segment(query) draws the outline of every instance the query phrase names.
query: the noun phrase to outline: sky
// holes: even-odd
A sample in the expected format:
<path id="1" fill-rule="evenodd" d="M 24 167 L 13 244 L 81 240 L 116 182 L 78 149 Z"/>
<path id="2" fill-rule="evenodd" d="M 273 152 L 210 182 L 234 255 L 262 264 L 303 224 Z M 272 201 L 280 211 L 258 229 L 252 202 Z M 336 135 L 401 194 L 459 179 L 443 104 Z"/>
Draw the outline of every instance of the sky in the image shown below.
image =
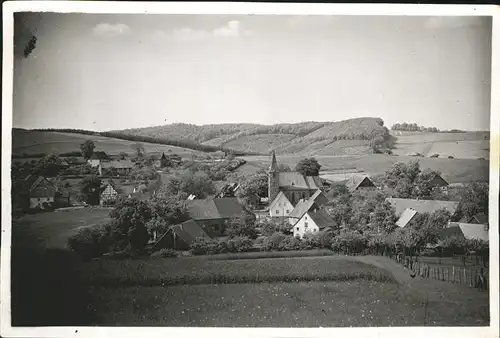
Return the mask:
<path id="1" fill-rule="evenodd" d="M 15 42 L 13 118 L 14 128 L 73 128 L 103 131 L 177 123 L 206 124 L 231 123 L 292 123 L 306 121 L 337 121 L 358 117 L 381 117 L 388 126 L 400 122 L 411 122 L 441 129 L 489 130 L 491 59 L 491 19 L 478 17 L 342 16 L 175 15 L 153 14 L 145 15 L 62 13 L 21 13 L 15 20 L 16 29 Z M 31 32 L 37 36 L 36 47 L 28 58 L 23 58 L 20 54 Z"/>

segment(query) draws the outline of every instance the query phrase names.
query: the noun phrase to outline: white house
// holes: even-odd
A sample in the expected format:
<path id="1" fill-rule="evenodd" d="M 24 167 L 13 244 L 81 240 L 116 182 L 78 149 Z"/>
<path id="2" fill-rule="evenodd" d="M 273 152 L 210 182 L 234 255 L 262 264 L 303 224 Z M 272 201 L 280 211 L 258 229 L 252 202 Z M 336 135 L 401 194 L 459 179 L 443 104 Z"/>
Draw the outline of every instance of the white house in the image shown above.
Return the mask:
<path id="1" fill-rule="evenodd" d="M 39 176 L 29 175 L 25 180 L 28 188 L 29 196 L 29 202 L 30 208 L 40 208 L 45 209 L 46 205 L 54 202 L 55 198 L 55 194 L 57 190 L 55 186 L 48 180 L 44 176 Z"/>
<path id="2" fill-rule="evenodd" d="M 294 224 L 293 229 L 293 237 L 303 238 L 304 234 L 314 234 L 333 224 L 333 220 L 328 213 L 324 210 L 320 209 L 315 211 L 310 211 L 306 213 Z"/>
<path id="3" fill-rule="evenodd" d="M 279 193 L 273 201 L 269 207 L 269 212 L 271 217 L 288 217 L 294 208 L 292 204 L 283 192 L 279 192 Z"/>
<path id="4" fill-rule="evenodd" d="M 297 204 L 289 216 L 289 223 L 293 225 L 300 219 L 302 218 L 302 216 L 308 212 L 316 210 L 328 203 L 328 200 L 321 190 L 317 190 L 310 198 L 306 199 L 301 199 Z"/>

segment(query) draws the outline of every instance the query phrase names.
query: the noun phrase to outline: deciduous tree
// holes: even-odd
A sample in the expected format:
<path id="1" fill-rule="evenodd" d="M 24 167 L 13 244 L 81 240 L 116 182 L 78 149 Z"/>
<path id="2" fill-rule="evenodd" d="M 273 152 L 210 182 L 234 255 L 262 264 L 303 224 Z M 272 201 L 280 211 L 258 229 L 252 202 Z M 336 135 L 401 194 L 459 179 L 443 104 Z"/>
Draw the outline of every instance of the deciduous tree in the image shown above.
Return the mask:
<path id="1" fill-rule="evenodd" d="M 315 158 L 306 158 L 298 162 L 295 169 L 295 170 L 305 176 L 318 176 L 321 166 L 317 161 Z"/>
<path id="2" fill-rule="evenodd" d="M 95 147 L 94 141 L 88 140 L 86 141 L 80 145 L 81 152 L 83 157 L 87 160 L 91 158 L 93 154 Z"/>

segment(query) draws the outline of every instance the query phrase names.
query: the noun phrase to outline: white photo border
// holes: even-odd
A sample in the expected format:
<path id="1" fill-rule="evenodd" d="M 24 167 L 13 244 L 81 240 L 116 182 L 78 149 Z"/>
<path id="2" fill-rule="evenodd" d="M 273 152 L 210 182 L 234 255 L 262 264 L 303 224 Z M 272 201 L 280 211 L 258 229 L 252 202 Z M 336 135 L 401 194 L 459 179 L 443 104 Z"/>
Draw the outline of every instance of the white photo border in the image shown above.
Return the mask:
<path id="1" fill-rule="evenodd" d="M 136 2 L 48 1 L 12 1 L 3 3 L 3 62 L 2 123 L 2 208 L 1 283 L 1 302 L 0 335 L 7 337 L 68 337 L 75 336 L 108 337 L 132 337 L 139 336 L 158 337 L 168 335 L 172 336 L 201 335 L 207 338 L 239 335 L 239 337 L 330 337 L 337 335 L 348 337 L 354 336 L 397 337 L 436 336 L 483 337 L 494 338 L 499 336 L 499 291 L 498 278 L 499 274 L 498 225 L 499 186 L 500 121 L 500 49 L 499 40 L 500 34 L 499 7 L 490 5 L 456 5 L 368 4 L 258 3 L 177 2 Z M 13 43 L 13 16 L 15 12 L 105 13 L 126 14 L 185 14 L 272 15 L 312 15 L 429 16 L 492 16 L 492 54 L 490 146 L 490 240 L 490 327 L 432 327 L 356 328 L 295 328 L 291 329 L 263 328 L 248 329 L 240 328 L 99 327 L 11 327 L 10 298 L 11 187 L 10 172 L 12 145 Z"/>

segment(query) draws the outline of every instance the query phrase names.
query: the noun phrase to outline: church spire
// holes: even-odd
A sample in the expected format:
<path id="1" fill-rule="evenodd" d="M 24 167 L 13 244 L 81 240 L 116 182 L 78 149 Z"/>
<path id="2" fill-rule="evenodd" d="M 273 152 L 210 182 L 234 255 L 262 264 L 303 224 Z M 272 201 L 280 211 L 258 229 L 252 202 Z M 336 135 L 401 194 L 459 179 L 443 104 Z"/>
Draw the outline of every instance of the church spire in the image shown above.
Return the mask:
<path id="1" fill-rule="evenodd" d="M 277 173 L 278 169 L 277 161 L 276 159 L 275 152 L 273 149 L 272 153 L 272 157 L 271 164 L 269 168 L 269 171 L 276 171 Z"/>

